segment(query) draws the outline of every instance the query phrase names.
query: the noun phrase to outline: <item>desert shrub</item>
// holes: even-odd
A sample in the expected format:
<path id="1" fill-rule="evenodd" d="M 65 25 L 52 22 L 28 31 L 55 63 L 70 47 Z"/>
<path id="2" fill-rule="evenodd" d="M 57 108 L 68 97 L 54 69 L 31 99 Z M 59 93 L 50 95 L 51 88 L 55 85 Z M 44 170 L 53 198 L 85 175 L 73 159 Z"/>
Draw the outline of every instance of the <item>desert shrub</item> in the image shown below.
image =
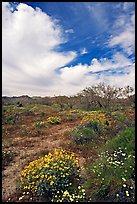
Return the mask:
<path id="1" fill-rule="evenodd" d="M 56 103 L 54 103 L 54 104 L 50 106 L 54 109 L 60 110 L 60 105 Z"/>
<path id="2" fill-rule="evenodd" d="M 108 117 L 106 117 L 104 113 L 100 113 L 95 111 L 92 111 L 92 112 L 83 117 L 80 124 L 84 125 L 85 124 L 91 121 L 92 122 L 96 123 L 103 127 L 106 126 L 111 126 L 111 123 Z"/>
<path id="3" fill-rule="evenodd" d="M 12 152 L 9 150 L 2 150 L 2 166 L 3 168 L 9 164 L 9 161 L 10 163 L 13 159 L 13 152 Z"/>
<path id="4" fill-rule="evenodd" d="M 40 115 L 42 117 L 44 117 L 46 115 L 45 112 L 41 112 Z"/>
<path id="5" fill-rule="evenodd" d="M 77 192 L 81 193 L 78 181 L 80 168 L 79 167 L 78 160 L 77 156 L 73 153 L 71 153 L 61 149 L 54 149 L 56 150 L 52 153 L 54 154 L 50 153 L 49 154 L 34 161 L 29 163 L 29 165 L 24 167 L 24 169 L 20 177 L 20 180 L 19 189 L 27 194 L 42 196 L 45 200 L 46 201 L 55 201 L 59 200 L 68 201 L 77 200 L 81 200 L 84 198 L 85 192 L 86 191 L 82 190 L 82 196 L 78 197 Z"/>
<path id="6" fill-rule="evenodd" d="M 99 134 L 100 132 L 101 134 L 102 129 L 101 125 L 97 124 L 99 123 L 95 121 L 90 121 L 86 122 L 83 126 L 84 127 L 92 128 L 95 132 Z"/>
<path id="7" fill-rule="evenodd" d="M 112 112 L 111 114 L 114 118 L 116 121 L 117 122 L 124 122 L 126 118 L 126 115 L 123 113 L 119 111 L 114 111 L 116 112 Z"/>
<path id="8" fill-rule="evenodd" d="M 15 124 L 16 120 L 16 115 L 3 115 L 2 118 L 2 124 L 11 124 L 11 125 Z"/>
<path id="9" fill-rule="evenodd" d="M 32 111 L 33 113 L 37 113 L 40 112 L 38 113 L 42 112 L 44 112 L 42 111 L 46 109 L 50 107 L 49 106 L 40 104 L 30 104 L 32 105 L 27 105 L 26 108 L 26 110 Z"/>
<path id="10" fill-rule="evenodd" d="M 33 126 L 30 126 L 22 125 L 22 130 L 21 128 L 20 136 L 24 136 L 22 137 L 27 136 L 28 136 L 28 135 L 33 137 L 37 136 L 36 137 L 38 136 L 39 137 L 44 135 L 45 133 L 46 132 L 42 129 L 45 127 L 47 127 L 45 123 L 45 125 L 43 124 L 38 123 L 38 124 L 34 122 L 32 125 Z"/>
<path id="11" fill-rule="evenodd" d="M 2 143 L 2 147 L 3 149 L 8 148 L 12 146 L 13 146 L 13 140 L 10 138 L 8 138 L 4 139 L 3 137 Z"/>
<path id="12" fill-rule="evenodd" d="M 97 137 L 97 135 L 93 129 L 92 128 L 79 126 L 79 127 L 76 128 L 71 132 L 71 136 L 73 140 L 74 140 L 76 144 L 84 144 L 89 142 L 90 141 L 91 141 Z"/>
<path id="13" fill-rule="evenodd" d="M 2 127 L 2 137 L 6 136 L 8 133 L 8 129 L 4 127 Z"/>
<path id="14" fill-rule="evenodd" d="M 21 127 L 21 132 L 20 136 L 31 135 L 32 134 L 32 130 L 29 126 L 23 125 Z M 34 127 L 34 123 L 33 126 Z M 35 128 L 33 128 L 33 129 L 34 129 Z"/>
<path id="15" fill-rule="evenodd" d="M 131 184 L 129 185 L 130 184 L 126 185 L 128 184 L 123 184 L 123 186 L 119 189 L 118 190 L 115 195 L 113 195 L 109 197 L 108 196 L 109 201 L 114 202 L 135 202 L 135 181 L 134 183 L 132 179 L 131 181 Z"/>
<path id="16" fill-rule="evenodd" d="M 119 202 L 122 198 L 125 201 L 132 201 L 134 193 L 133 192 L 130 194 L 129 190 L 128 189 L 130 188 L 132 192 L 133 187 L 131 180 L 135 181 L 135 129 L 133 128 L 127 128 L 115 137 L 106 143 L 105 147 L 104 147 L 100 150 L 99 157 L 92 165 L 90 164 L 87 165 L 87 171 L 89 175 L 89 182 L 91 182 L 87 184 L 88 188 L 93 188 L 93 190 L 91 194 L 97 195 L 102 198 L 103 197 L 107 197 L 107 195 L 110 200 L 118 200 L 118 196 L 119 198 Z M 101 150 L 104 149 L 104 151 Z"/>
<path id="17" fill-rule="evenodd" d="M 74 121 L 78 119 L 78 116 L 75 114 L 69 114 L 65 116 L 64 121 Z"/>
<path id="18" fill-rule="evenodd" d="M 104 149 L 106 150 L 107 149 L 111 149 L 111 151 L 115 150 L 114 151 L 118 148 L 116 147 L 122 146 L 120 147 L 125 148 L 126 146 L 127 150 L 127 154 L 129 152 L 133 152 L 134 154 L 135 148 L 135 127 L 129 127 L 131 128 L 126 128 L 126 129 L 122 131 L 116 136 L 109 141 L 107 141 L 106 146 Z"/>
<path id="19" fill-rule="evenodd" d="M 67 190 L 63 191 L 62 192 L 60 196 L 59 192 L 53 197 L 51 201 L 54 202 L 84 202 L 85 198 L 85 188 L 84 190 L 83 186 L 78 186 L 77 190 L 76 188 L 75 191 L 76 192 L 71 192 L 71 193 L 68 191 Z"/>
<path id="20" fill-rule="evenodd" d="M 71 113 L 79 113 L 79 110 L 78 109 L 74 109 L 69 111 Z"/>
<path id="21" fill-rule="evenodd" d="M 33 126 L 40 128 L 46 127 L 46 123 L 42 121 L 36 121 L 38 122 L 34 122 Z"/>
<path id="22" fill-rule="evenodd" d="M 31 110 L 25 110 L 23 114 L 23 115 L 28 116 L 34 116 L 34 112 Z"/>
<path id="23" fill-rule="evenodd" d="M 105 116 L 100 114 L 98 115 L 99 119 L 93 114 L 98 114 L 98 113 L 94 111 L 94 113 L 84 116 L 79 126 L 73 130 L 70 134 L 72 138 L 75 142 L 77 144 L 84 144 L 92 141 L 98 138 L 98 137 L 102 132 L 104 130 L 104 126 L 110 125 L 105 123 L 109 123 Z M 104 119 L 100 119 L 101 116 Z"/>
<path id="24" fill-rule="evenodd" d="M 77 113 L 65 112 L 67 113 L 63 113 L 62 116 L 62 121 L 66 122 L 67 121 L 75 121 L 80 117 L 78 113 Z"/>
<path id="25" fill-rule="evenodd" d="M 48 117 L 46 121 L 47 123 L 52 124 L 60 124 L 61 122 L 61 118 L 58 116 L 50 116 L 52 117 Z"/>
<path id="26" fill-rule="evenodd" d="M 121 122 L 125 122 L 123 121 L 127 118 L 126 117 L 123 112 L 123 115 L 122 113 L 118 113 L 120 114 L 116 115 L 116 120 Z"/>

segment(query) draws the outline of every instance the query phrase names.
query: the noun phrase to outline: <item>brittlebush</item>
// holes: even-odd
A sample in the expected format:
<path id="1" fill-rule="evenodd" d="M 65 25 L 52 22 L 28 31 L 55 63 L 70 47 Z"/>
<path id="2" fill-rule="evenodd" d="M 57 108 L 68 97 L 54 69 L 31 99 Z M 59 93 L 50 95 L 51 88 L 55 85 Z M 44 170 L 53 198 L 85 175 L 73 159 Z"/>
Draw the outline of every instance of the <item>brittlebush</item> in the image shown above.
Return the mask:
<path id="1" fill-rule="evenodd" d="M 77 192 L 72 187 L 75 182 L 76 187 L 77 189 L 78 184 L 76 185 L 77 181 L 79 177 L 79 168 L 78 159 L 75 153 L 71 153 L 61 149 L 54 149 L 56 150 L 52 153 L 54 154 L 50 153 L 49 154 L 34 161 L 29 163 L 29 165 L 25 167 L 20 177 L 20 190 L 24 191 L 29 192 L 34 195 L 42 196 L 46 196 L 50 201 L 54 201 L 61 198 L 66 190 L 70 193 L 68 194 L 73 194 Z"/>

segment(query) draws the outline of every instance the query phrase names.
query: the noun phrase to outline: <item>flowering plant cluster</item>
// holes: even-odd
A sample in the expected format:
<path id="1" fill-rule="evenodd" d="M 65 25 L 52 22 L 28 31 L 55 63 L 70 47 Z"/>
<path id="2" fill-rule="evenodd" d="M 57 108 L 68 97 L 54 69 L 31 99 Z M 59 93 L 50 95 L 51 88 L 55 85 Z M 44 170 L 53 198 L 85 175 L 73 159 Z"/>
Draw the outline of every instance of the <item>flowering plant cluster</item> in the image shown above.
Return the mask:
<path id="1" fill-rule="evenodd" d="M 38 121 L 33 124 L 36 128 L 37 127 L 42 128 L 46 126 L 46 123 L 43 121 Z"/>
<path id="2" fill-rule="evenodd" d="M 119 190 L 118 188 L 118 190 L 114 196 L 113 197 L 113 202 L 134 202 L 135 200 L 135 184 L 132 179 L 132 182 L 129 184 L 125 184 L 125 182 Z"/>
<path id="3" fill-rule="evenodd" d="M 61 122 L 61 118 L 58 116 L 50 116 L 52 117 L 48 117 L 46 121 L 47 123 L 52 124 L 60 124 Z"/>
<path id="4" fill-rule="evenodd" d="M 69 191 L 67 190 L 59 192 L 59 190 L 56 195 L 55 194 L 51 201 L 54 202 L 84 202 L 85 198 L 85 188 L 84 190 L 83 186 L 78 186 L 76 190 L 75 188 L 75 191 L 71 191 L 73 190 Z"/>
<path id="5" fill-rule="evenodd" d="M 7 128 L 3 127 L 2 128 L 2 137 L 6 136 L 8 133 L 8 132 Z"/>
<path id="6" fill-rule="evenodd" d="M 69 114 L 74 113 L 79 113 L 79 110 L 77 110 L 73 109 L 75 110 L 71 110 L 67 113 L 71 113 Z"/>
<path id="7" fill-rule="evenodd" d="M 2 165 L 3 167 L 9 164 L 9 162 L 13 160 L 13 152 L 12 152 L 9 150 L 2 150 Z"/>
<path id="8" fill-rule="evenodd" d="M 111 153 L 107 151 L 103 152 L 100 154 L 99 155 L 100 158 L 93 167 L 92 172 L 94 172 L 95 178 L 95 180 L 99 182 L 100 184 L 100 192 L 98 193 L 102 193 L 104 186 L 112 185 L 110 184 L 113 183 L 113 187 L 119 188 L 120 184 L 122 186 L 123 190 L 122 190 L 126 197 L 129 197 L 130 195 L 128 190 L 127 189 L 128 186 L 132 188 L 130 181 L 130 179 L 134 177 L 134 173 L 135 157 L 133 154 L 129 154 L 129 156 L 126 151 L 127 148 L 123 149 L 120 147 L 118 147 L 118 149 Z M 117 183 L 115 183 L 115 178 L 118 178 L 116 179 Z M 118 197 L 119 196 L 117 192 L 116 197 Z"/>
<path id="9" fill-rule="evenodd" d="M 96 112 L 92 112 L 90 113 L 83 117 L 83 118 L 80 124 L 82 125 L 87 123 L 91 121 L 96 123 L 102 126 L 109 125 L 111 125 L 111 123 L 107 117 L 106 118 L 105 114 Z"/>
<path id="10" fill-rule="evenodd" d="M 47 197 L 48 201 L 53 201 L 58 200 L 62 198 L 65 199 L 64 193 L 67 191 L 70 193 L 74 194 L 73 189 L 73 183 L 76 183 L 78 178 L 79 178 L 79 173 L 80 169 L 79 168 L 78 159 L 75 153 L 71 153 L 61 149 L 55 149 L 54 153 L 49 153 L 49 154 L 34 161 L 29 163 L 29 165 L 25 167 L 20 177 L 20 190 L 28 192 L 34 195 L 42 196 Z M 70 201 L 74 196 L 72 195 Z M 68 194 L 65 195 L 68 197 Z"/>

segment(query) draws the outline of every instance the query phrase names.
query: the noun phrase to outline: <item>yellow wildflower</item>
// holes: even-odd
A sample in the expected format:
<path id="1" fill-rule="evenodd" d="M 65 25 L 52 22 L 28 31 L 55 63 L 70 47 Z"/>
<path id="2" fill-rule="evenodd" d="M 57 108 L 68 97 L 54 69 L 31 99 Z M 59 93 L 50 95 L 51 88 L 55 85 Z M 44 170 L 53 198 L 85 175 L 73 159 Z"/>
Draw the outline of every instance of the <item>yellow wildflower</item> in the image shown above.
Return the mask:
<path id="1" fill-rule="evenodd" d="M 52 181 L 51 180 L 50 185 L 53 185 L 54 181 Z"/>

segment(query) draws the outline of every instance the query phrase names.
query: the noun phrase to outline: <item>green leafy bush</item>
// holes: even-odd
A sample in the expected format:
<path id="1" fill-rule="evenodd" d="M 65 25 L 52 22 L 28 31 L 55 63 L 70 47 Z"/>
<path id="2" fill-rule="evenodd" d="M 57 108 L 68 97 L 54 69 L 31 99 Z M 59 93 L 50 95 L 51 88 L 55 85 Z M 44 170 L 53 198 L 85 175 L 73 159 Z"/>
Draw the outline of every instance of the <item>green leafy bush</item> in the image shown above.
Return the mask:
<path id="1" fill-rule="evenodd" d="M 76 143 L 77 144 L 84 144 L 89 142 L 90 141 L 91 141 L 97 137 L 97 134 L 96 133 L 92 128 L 79 126 L 80 127 L 75 128 L 71 133 L 72 140 L 73 139 Z"/>
<path id="2" fill-rule="evenodd" d="M 84 194 L 77 196 L 78 191 L 81 194 L 80 188 L 78 186 L 79 173 L 80 169 L 79 168 L 78 159 L 74 153 L 71 153 L 64 150 L 59 149 L 55 149 L 54 153 L 53 154 L 49 153 L 49 154 L 34 161 L 29 163 L 29 165 L 25 167 L 21 175 L 20 180 L 19 189 L 24 192 L 29 193 L 32 195 L 43 196 L 46 202 L 47 201 L 55 201 L 60 200 L 67 201 L 78 200 L 82 200 L 85 196 L 84 197 L 85 193 L 83 189 L 82 192 Z"/>
<path id="3" fill-rule="evenodd" d="M 117 112 L 112 112 L 112 115 L 117 122 L 124 122 L 126 119 L 126 115 L 123 113 L 119 111 L 115 111 Z"/>
<path id="4" fill-rule="evenodd" d="M 45 112 L 41 112 L 40 115 L 40 116 L 44 117 L 46 115 Z"/>
<path id="5" fill-rule="evenodd" d="M 129 196 L 131 196 L 131 200 L 133 200 L 132 195 L 126 192 L 127 190 L 125 187 L 122 191 L 122 194 L 118 194 L 119 189 L 121 189 L 123 185 L 124 187 L 128 186 L 132 188 L 133 187 L 131 181 L 131 180 L 135 181 L 135 128 L 127 128 L 115 137 L 106 143 L 105 147 L 104 147 L 100 150 L 99 157 L 92 165 L 90 163 L 87 167 L 87 171 L 89 175 L 89 179 L 90 183 L 87 184 L 89 189 L 89 187 L 94 189 L 91 194 L 97 195 L 100 197 L 104 197 L 109 196 L 112 200 L 116 198 L 116 194 L 121 195 L 122 195 L 122 197 L 124 192 L 124 196 L 125 201 L 129 200 Z M 110 192 L 113 187 L 113 193 Z"/>
<path id="6" fill-rule="evenodd" d="M 106 144 L 105 150 L 108 149 L 112 150 L 110 151 L 114 151 L 118 148 L 117 147 L 121 146 L 119 147 L 125 148 L 126 146 L 127 150 L 126 149 L 127 153 L 129 152 L 133 152 L 134 154 L 135 148 L 135 127 L 129 127 L 131 128 L 127 128 L 119 133 L 116 137 L 112 138 L 109 142 L 108 140 Z"/>
<path id="7" fill-rule="evenodd" d="M 3 115 L 2 118 L 2 124 L 11 124 L 11 125 L 15 124 L 16 120 L 16 116 L 14 115 Z"/>
<path id="8" fill-rule="evenodd" d="M 54 110 L 55 109 L 60 110 L 60 105 L 55 103 L 51 106 Z"/>
<path id="9" fill-rule="evenodd" d="M 96 133 L 101 133 L 102 129 L 101 125 L 97 122 L 95 121 L 88 121 L 90 122 L 86 122 L 83 126 L 84 127 L 92 128 Z"/>

